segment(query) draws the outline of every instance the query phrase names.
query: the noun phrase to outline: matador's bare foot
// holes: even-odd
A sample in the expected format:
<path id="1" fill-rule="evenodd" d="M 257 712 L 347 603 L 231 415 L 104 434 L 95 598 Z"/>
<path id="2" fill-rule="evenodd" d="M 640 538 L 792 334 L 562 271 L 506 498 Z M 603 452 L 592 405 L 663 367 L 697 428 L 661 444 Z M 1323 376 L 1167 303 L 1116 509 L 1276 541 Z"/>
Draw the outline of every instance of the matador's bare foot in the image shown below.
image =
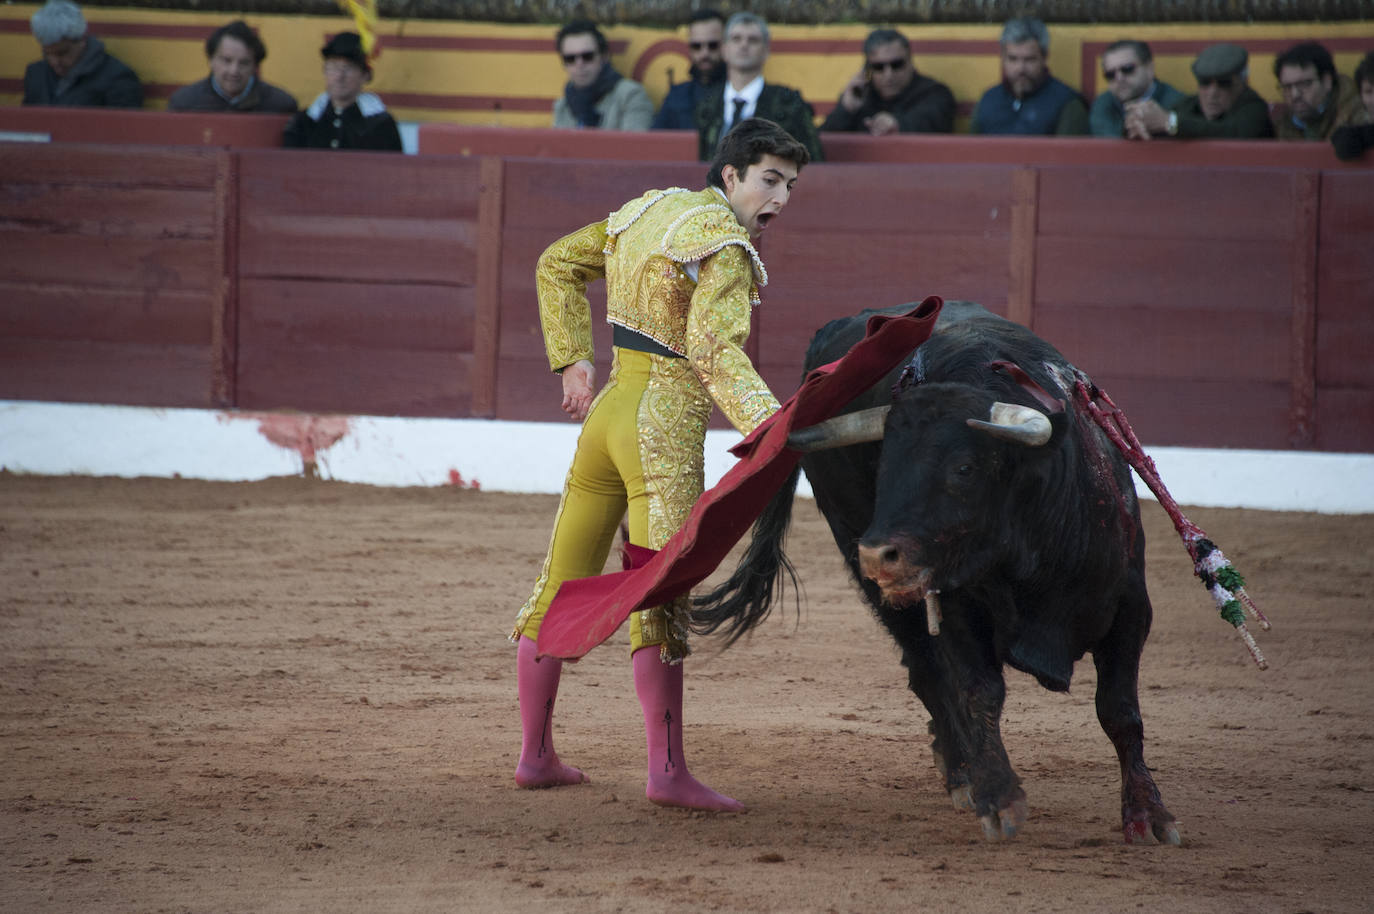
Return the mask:
<path id="1" fill-rule="evenodd" d="M 525 789 L 539 789 L 573 785 L 590 782 L 588 776 L 579 769 L 563 764 L 555 757 L 551 759 L 541 759 L 534 763 L 519 762 L 515 776 L 516 785 Z"/>
<path id="2" fill-rule="evenodd" d="M 651 775 L 646 788 L 646 797 L 655 805 L 717 811 L 736 812 L 744 811 L 745 807 L 742 803 L 715 791 L 698 781 L 687 772 Z"/>

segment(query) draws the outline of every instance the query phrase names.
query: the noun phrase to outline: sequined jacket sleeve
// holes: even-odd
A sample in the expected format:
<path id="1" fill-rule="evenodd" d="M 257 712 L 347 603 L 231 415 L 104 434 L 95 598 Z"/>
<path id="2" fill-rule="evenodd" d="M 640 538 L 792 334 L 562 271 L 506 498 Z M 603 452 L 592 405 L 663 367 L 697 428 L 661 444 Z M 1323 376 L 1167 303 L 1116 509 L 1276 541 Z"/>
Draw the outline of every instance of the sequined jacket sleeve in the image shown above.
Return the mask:
<path id="1" fill-rule="evenodd" d="M 554 242 L 539 257 L 536 272 L 536 286 L 541 324 L 551 370 L 557 371 L 582 359 L 593 360 L 592 317 L 586 289 L 589 282 L 605 275 L 606 221 L 584 227 Z"/>
<path id="2" fill-rule="evenodd" d="M 754 294 L 752 264 L 745 250 L 737 245 L 729 245 L 700 262 L 697 289 L 693 295 L 687 321 L 687 356 L 695 372 L 720 409 L 736 428 L 746 434 L 779 409 L 779 403 L 757 372 L 742 347 L 749 334 L 752 299 Z"/>

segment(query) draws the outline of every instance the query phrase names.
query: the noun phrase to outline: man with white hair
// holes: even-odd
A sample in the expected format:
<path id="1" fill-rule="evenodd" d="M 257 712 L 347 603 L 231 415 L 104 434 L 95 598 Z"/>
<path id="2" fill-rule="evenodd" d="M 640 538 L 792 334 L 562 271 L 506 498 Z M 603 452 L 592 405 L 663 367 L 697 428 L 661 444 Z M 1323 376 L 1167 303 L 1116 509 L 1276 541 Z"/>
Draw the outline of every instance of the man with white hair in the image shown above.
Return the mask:
<path id="1" fill-rule="evenodd" d="M 50 0 L 31 16 L 31 30 L 43 50 L 43 59 L 30 64 L 25 71 L 23 105 L 95 106 L 141 108 L 143 101 L 143 88 L 137 76 L 130 68 L 107 52 L 101 40 L 87 34 L 87 26 L 80 8 L 69 0 Z"/>

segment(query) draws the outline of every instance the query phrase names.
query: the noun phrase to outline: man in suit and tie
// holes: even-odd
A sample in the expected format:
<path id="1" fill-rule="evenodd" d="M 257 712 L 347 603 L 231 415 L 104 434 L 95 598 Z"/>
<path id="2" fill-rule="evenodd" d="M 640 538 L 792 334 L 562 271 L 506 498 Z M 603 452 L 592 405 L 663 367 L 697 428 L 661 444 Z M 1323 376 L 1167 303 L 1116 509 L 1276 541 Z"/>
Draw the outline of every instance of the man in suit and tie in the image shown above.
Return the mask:
<path id="1" fill-rule="evenodd" d="M 822 153 L 812 109 L 797 90 L 782 85 L 765 82 L 762 71 L 769 52 L 769 33 L 766 21 L 753 13 L 742 12 L 732 15 L 726 24 L 723 56 L 727 73 L 725 82 L 705 94 L 698 103 L 695 116 L 699 137 L 699 159 L 710 162 L 721 139 L 735 124 L 755 116 L 775 121 L 807 148 L 813 162 L 822 160 Z"/>

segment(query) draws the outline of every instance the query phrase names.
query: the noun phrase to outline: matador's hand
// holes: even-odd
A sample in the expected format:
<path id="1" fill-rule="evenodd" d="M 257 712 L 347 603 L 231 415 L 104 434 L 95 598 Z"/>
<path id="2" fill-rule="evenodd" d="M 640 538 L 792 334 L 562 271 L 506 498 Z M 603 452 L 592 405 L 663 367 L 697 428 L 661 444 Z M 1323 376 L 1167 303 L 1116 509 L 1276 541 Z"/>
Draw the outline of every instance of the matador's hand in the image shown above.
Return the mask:
<path id="1" fill-rule="evenodd" d="M 591 362 L 584 359 L 565 367 L 561 373 L 563 389 L 562 409 L 578 422 L 585 419 L 595 393 L 595 368 Z"/>

